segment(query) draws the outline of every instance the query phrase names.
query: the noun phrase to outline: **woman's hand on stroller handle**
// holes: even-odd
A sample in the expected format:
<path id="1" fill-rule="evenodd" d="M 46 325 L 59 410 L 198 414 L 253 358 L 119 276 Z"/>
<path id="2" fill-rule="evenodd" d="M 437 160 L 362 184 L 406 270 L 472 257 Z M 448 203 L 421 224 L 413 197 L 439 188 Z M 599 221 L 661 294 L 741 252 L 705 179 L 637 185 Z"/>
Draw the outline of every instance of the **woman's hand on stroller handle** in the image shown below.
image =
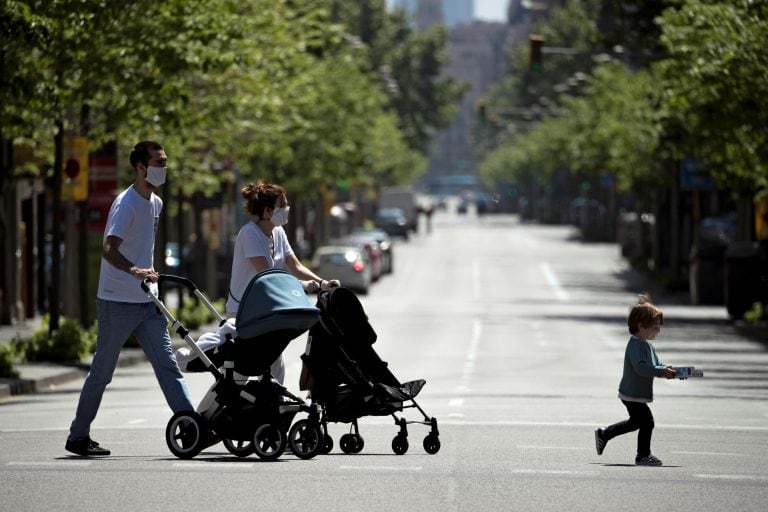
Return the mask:
<path id="1" fill-rule="evenodd" d="M 301 281 L 301 284 L 306 294 L 317 292 L 319 290 L 320 286 L 315 280 L 307 280 L 305 281 Z"/>
<path id="2" fill-rule="evenodd" d="M 315 280 L 308 280 L 306 281 L 301 281 L 302 287 L 306 293 L 314 293 L 320 291 L 325 291 L 341 286 L 340 281 L 338 280 L 322 280 L 319 282 Z"/>
<path id="3" fill-rule="evenodd" d="M 321 291 L 325 291 L 329 290 L 333 288 L 336 288 L 341 286 L 341 284 L 339 280 L 322 280 L 320 284 L 320 289 Z"/>

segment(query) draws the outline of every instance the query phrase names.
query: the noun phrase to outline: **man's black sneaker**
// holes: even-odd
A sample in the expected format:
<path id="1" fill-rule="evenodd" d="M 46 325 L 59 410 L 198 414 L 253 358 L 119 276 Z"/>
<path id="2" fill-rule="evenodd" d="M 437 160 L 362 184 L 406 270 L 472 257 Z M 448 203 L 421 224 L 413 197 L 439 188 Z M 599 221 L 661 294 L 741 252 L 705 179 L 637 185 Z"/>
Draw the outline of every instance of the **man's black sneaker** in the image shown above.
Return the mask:
<path id="1" fill-rule="evenodd" d="M 72 439 L 67 439 L 65 447 L 66 450 L 81 456 L 106 456 L 110 455 L 110 451 L 99 446 L 99 444 L 88 437 L 84 438 Z"/>

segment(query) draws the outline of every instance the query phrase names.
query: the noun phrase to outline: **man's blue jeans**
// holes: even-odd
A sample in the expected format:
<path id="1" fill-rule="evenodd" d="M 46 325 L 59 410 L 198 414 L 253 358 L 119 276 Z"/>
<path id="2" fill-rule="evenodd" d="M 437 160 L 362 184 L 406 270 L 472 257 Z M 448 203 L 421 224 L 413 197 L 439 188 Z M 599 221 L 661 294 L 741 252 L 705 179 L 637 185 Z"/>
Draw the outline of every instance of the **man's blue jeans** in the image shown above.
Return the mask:
<path id="1" fill-rule="evenodd" d="M 89 436 L 91 424 L 95 418 L 106 387 L 111 381 L 121 350 L 131 334 L 135 335 L 140 345 L 153 367 L 156 377 L 168 404 L 174 413 L 184 410 L 195 411 L 191 402 L 187 385 L 174 357 L 166 319 L 157 309 L 153 302 L 141 303 L 128 303 L 97 299 L 98 334 L 96 350 L 90 370 L 86 378 L 81 392 L 75 417 L 71 425 L 69 437 L 73 439 Z"/>

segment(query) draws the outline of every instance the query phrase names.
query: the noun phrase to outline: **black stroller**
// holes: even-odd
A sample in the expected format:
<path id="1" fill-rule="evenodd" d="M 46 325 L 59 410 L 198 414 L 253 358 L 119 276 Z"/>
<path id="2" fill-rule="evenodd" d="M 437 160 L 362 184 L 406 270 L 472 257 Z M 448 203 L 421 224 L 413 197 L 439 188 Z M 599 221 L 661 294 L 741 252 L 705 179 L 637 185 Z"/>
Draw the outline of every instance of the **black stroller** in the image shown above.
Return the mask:
<path id="1" fill-rule="evenodd" d="M 372 347 L 377 337 L 358 298 L 348 289 L 341 287 L 319 294 L 317 304 L 320 311 L 320 321 L 310 329 L 306 353 L 301 357 L 305 365 L 301 388 L 309 389 L 312 403 L 321 405 L 322 413 L 323 445 L 321 451 L 326 454 L 333 449 L 333 441 L 328 433 L 327 422 L 351 423 L 350 432 L 339 439 L 340 449 L 346 453 L 358 453 L 363 449 L 364 441 L 359 432 L 357 419 L 366 416 L 382 416 L 391 415 L 400 429 L 391 444 L 394 454 L 405 454 L 409 447 L 407 424 L 417 423 L 430 426 L 430 431 L 423 441 L 423 447 L 428 454 L 435 454 L 441 449 L 436 418 L 429 417 L 414 400 L 424 385 L 424 379 L 402 383 L 391 373 L 386 362 L 382 361 Z M 406 408 L 416 408 L 424 416 L 422 421 L 409 421 L 394 414 Z"/>
<path id="2" fill-rule="evenodd" d="M 270 367 L 291 341 L 305 332 L 319 320 L 319 311 L 307 297 L 298 280 L 283 270 L 267 270 L 256 275 L 246 289 L 237 312 L 235 336 L 228 334 L 223 344 L 203 352 L 181 323 L 173 317 L 161 300 L 150 293 L 146 281 L 141 286 L 171 323 L 171 328 L 184 340 L 197 357 L 187 364 L 186 371 L 208 371 L 215 377 L 215 382 L 201 401 L 197 411 L 180 411 L 171 418 L 166 429 L 166 441 L 171 452 L 178 457 L 188 459 L 220 440 L 233 455 L 244 457 L 254 453 L 262 459 L 271 460 L 279 458 L 288 445 L 296 456 L 307 459 L 315 456 L 321 450 L 320 407 L 309 404 L 289 392 L 270 377 Z M 189 279 L 161 274 L 159 282 L 171 281 L 188 287 L 223 325 L 226 321 L 205 296 Z M 308 417 L 290 425 L 298 412 L 308 413 Z"/>

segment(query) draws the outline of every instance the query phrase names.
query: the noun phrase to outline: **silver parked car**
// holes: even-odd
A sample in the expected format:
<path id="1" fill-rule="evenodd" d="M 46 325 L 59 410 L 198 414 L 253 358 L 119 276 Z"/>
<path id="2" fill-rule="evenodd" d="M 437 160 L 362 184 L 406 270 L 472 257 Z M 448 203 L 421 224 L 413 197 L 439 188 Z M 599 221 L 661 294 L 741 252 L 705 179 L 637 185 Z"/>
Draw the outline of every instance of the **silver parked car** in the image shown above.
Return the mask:
<path id="1" fill-rule="evenodd" d="M 338 279 L 343 286 L 363 294 L 367 294 L 372 281 L 372 267 L 370 259 L 367 253 L 362 247 L 345 245 L 330 245 L 319 247 L 314 254 L 312 266 L 316 273 L 326 279 Z"/>

